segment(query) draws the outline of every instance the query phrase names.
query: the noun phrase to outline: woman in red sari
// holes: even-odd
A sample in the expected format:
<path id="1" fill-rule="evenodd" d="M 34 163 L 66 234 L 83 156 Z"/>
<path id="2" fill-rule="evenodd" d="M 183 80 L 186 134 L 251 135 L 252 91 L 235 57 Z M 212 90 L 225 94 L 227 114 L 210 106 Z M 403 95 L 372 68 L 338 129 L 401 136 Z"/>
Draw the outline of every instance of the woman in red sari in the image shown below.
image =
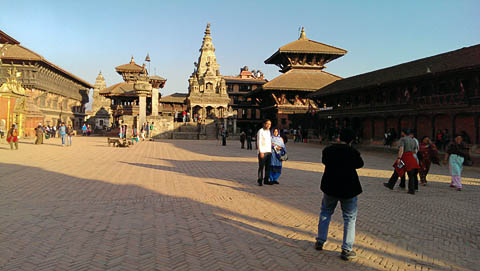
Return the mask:
<path id="1" fill-rule="evenodd" d="M 439 165 L 438 151 L 436 146 L 431 140 L 428 136 L 424 136 L 421 141 L 419 148 L 418 154 L 417 154 L 420 162 L 419 165 L 420 167 L 419 172 L 421 185 L 426 186 L 427 182 L 426 177 L 429 171 L 432 162 Z"/>
<path id="2" fill-rule="evenodd" d="M 9 130 L 7 134 L 7 141 L 10 145 L 12 151 L 13 150 L 15 145 L 15 149 L 18 150 L 18 131 L 15 124 L 12 124 L 12 126 Z"/>

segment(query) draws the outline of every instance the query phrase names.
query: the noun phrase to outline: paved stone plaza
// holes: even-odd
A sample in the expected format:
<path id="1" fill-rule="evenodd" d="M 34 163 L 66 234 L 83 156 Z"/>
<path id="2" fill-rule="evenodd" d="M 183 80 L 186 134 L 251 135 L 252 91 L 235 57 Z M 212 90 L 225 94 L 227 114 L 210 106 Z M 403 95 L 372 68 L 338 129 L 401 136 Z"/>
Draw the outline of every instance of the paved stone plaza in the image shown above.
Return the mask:
<path id="1" fill-rule="evenodd" d="M 339 258 L 343 227 L 340 208 L 336 210 L 330 229 L 329 240 L 323 252 L 313 248 L 322 193 L 318 189 L 323 169 L 321 162 L 321 146 L 288 142 L 289 157 L 278 185 L 257 187 L 256 182 L 257 163 L 255 152 L 239 149 L 239 142 L 228 142 L 224 148 L 215 141 L 177 141 L 143 142 L 129 149 L 107 147 L 106 138 L 74 137 L 74 146 L 62 149 L 58 138 L 47 140 L 45 145 L 34 145 L 29 141 L 20 144 L 20 151 L 9 151 L 8 145 L 0 144 L 0 270 L 478 270 L 480 265 L 480 170 L 468 167 L 463 174 L 464 190 L 460 192 L 450 189 L 447 168 L 434 165 L 429 185 L 413 196 L 400 189 L 388 190 L 381 185 L 391 174 L 395 154 L 363 152 L 366 167 L 359 172 L 364 191 L 360 196 L 355 249 L 359 257 L 347 263 Z"/>

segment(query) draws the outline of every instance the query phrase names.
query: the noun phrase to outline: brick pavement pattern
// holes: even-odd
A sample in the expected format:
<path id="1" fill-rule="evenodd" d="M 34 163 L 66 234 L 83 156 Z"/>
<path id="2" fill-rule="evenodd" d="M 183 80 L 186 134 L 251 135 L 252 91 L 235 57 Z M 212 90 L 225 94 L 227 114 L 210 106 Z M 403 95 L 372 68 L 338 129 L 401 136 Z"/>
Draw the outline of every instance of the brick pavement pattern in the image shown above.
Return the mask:
<path id="1" fill-rule="evenodd" d="M 366 165 L 359 172 L 364 191 L 360 196 L 355 249 L 359 257 L 349 262 L 342 261 L 339 256 L 343 233 L 343 223 L 339 206 L 333 217 L 328 240 L 322 252 L 313 249 L 322 194 L 318 189 L 323 170 L 321 162 L 321 146 L 292 142 L 287 145 L 290 160 L 285 163 L 279 185 L 257 187 L 256 182 L 257 163 L 255 151 L 241 150 L 238 142 L 228 142 L 224 148 L 216 141 L 175 141 L 143 142 L 127 149 L 107 147 L 106 138 L 94 137 L 75 137 L 72 147 L 61 147 L 58 138 L 47 140 L 45 145 L 35 145 L 29 141 L 20 143 L 20 151 L 9 151 L 8 145 L 0 144 L 0 270 L 478 270 L 480 263 L 480 172 L 474 168 L 467 168 L 464 173 L 464 190 L 460 192 L 450 189 L 447 167 L 433 166 L 428 185 L 413 196 L 400 189 L 388 190 L 381 185 L 392 173 L 391 165 L 395 155 L 362 151 Z"/>

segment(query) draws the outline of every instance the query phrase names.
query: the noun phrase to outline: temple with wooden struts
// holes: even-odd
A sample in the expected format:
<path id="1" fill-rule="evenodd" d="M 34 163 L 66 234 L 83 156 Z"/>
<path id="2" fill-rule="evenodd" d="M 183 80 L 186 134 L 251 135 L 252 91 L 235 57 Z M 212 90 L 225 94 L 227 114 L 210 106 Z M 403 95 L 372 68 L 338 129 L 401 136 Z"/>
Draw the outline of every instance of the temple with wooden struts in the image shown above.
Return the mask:
<path id="1" fill-rule="evenodd" d="M 114 126 L 125 124 L 138 127 L 147 121 L 147 116 L 158 116 L 159 89 L 164 87 L 167 80 L 159 76 L 149 76 L 145 65 L 141 66 L 135 63 L 133 56 L 130 62 L 116 67 L 117 73 L 121 75 L 124 81 L 100 90 L 100 95 L 111 99 L 111 108 L 114 122 Z"/>
<path id="2" fill-rule="evenodd" d="M 299 39 L 281 47 L 270 57 L 264 63 L 277 65 L 280 69 L 281 75 L 266 83 L 260 88 L 250 93 L 249 96 L 259 100 L 262 117 L 271 119 L 274 126 L 287 129 L 310 126 L 309 119 L 304 116 L 313 110 L 318 109 L 319 105 L 312 100 L 307 98 L 307 95 L 337 80 L 341 79 L 341 77 L 325 72 L 325 64 L 342 56 L 348 52 L 345 50 L 308 39 L 303 26 L 301 32 Z"/>

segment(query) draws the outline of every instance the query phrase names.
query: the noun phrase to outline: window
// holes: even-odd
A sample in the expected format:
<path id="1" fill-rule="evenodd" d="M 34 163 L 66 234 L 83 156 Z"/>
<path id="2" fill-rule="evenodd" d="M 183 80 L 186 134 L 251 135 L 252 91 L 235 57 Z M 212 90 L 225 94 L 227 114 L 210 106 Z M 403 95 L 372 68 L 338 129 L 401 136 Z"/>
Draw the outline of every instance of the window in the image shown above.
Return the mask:
<path id="1" fill-rule="evenodd" d="M 251 85 L 240 85 L 240 89 L 239 90 L 244 92 L 252 90 L 251 89 Z"/>
<path id="2" fill-rule="evenodd" d="M 227 84 L 227 92 L 229 93 L 233 92 L 233 85 L 229 84 L 228 86 Z"/>
<path id="3" fill-rule="evenodd" d="M 286 125 L 287 121 L 286 123 L 286 118 L 282 118 L 281 120 L 281 124 L 284 125 Z"/>
<path id="4" fill-rule="evenodd" d="M 212 91 L 213 89 L 213 84 L 211 83 L 207 83 L 206 86 L 206 90 L 208 91 Z"/>

